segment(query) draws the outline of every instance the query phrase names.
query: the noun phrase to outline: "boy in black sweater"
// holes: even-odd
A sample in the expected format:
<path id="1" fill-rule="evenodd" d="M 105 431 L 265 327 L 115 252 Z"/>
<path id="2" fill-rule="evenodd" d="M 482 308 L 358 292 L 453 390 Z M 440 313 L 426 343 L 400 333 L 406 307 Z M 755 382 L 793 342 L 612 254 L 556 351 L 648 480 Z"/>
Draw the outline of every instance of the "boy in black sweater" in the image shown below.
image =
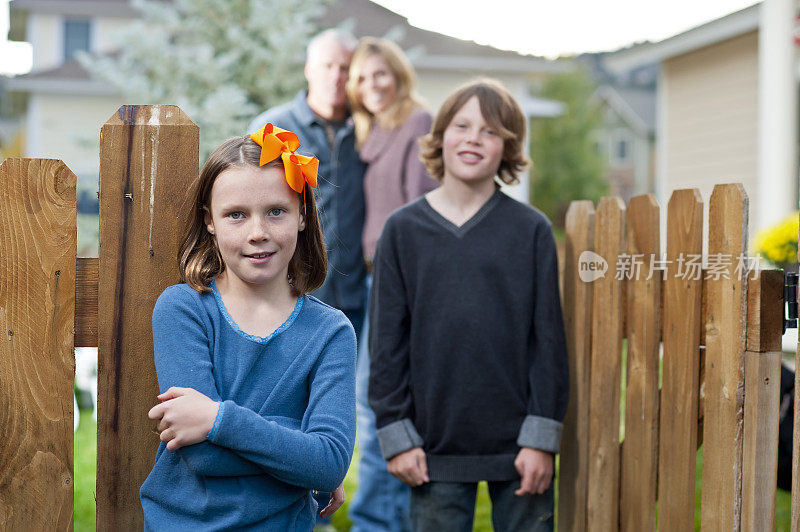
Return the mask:
<path id="1" fill-rule="evenodd" d="M 411 518 L 415 531 L 472 530 L 477 481 L 488 480 L 495 531 L 553 530 L 553 456 L 558 452 L 568 393 L 566 345 L 558 291 L 556 248 L 548 219 L 539 211 L 509 198 L 499 190 L 494 176 L 511 185 L 529 162 L 522 152 L 526 120 L 515 100 L 501 84 L 482 79 L 459 89 L 441 106 L 431 133 L 422 140 L 422 157 L 431 175 L 440 180 L 442 186 L 394 213 L 387 222 L 377 248 L 370 306 L 370 369 L 369 398 L 376 415 L 379 441 L 390 472 L 412 487 Z"/>

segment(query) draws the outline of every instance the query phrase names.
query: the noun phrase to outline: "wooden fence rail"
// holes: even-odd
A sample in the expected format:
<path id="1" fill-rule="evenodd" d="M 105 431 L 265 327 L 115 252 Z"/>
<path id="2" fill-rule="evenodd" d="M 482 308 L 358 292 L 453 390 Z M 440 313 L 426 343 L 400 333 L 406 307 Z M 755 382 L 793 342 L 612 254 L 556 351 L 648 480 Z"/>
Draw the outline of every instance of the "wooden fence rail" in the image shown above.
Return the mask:
<path id="1" fill-rule="evenodd" d="M 666 244 L 660 243 L 659 205 L 651 194 L 633 199 L 627 207 L 617 198 L 604 198 L 596 208 L 589 201 L 574 202 L 567 213 L 563 301 L 570 357 L 571 391 L 560 460 L 559 528 L 563 530 L 686 530 L 693 529 L 697 448 L 705 441 L 701 519 L 704 529 L 764 530 L 774 524 L 782 285 L 782 272 L 766 271 L 747 277 L 736 261 L 747 249 L 747 199 L 740 185 L 716 186 L 710 202 L 709 247 L 705 270 L 697 259 L 702 249 L 703 203 L 697 190 L 675 191 L 667 207 Z M 73 518 L 73 346 L 99 346 L 97 521 L 98 530 L 131 530 L 143 528 L 138 489 L 152 466 L 158 439 L 146 414 L 157 392 L 153 362 L 150 317 L 155 300 L 165 287 L 178 281 L 176 259 L 187 193 L 198 174 L 198 128 L 175 106 L 122 106 L 101 129 L 100 208 L 100 259 L 76 258 L 76 178 L 60 160 L 8 159 L 0 166 L 0 520 L 1 530 L 70 530 Z M 793 530 L 800 520 L 800 489 L 795 489 L 792 505 Z M 582 269 L 599 258 L 606 261 L 606 271 Z M 627 260 L 631 270 L 620 276 L 617 270 Z M 794 486 L 798 486 L 798 463 L 795 455 Z M 800 428 L 796 407 L 795 442 Z M 651 264 L 659 270 L 647 276 Z M 720 264 L 723 255 L 733 260 Z"/>

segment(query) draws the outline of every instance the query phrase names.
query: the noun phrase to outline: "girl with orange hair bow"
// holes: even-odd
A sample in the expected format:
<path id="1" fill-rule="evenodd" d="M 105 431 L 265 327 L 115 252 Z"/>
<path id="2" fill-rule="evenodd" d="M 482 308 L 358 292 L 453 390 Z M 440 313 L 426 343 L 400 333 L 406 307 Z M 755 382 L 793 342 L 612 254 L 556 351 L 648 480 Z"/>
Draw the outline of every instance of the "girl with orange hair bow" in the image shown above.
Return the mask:
<path id="1" fill-rule="evenodd" d="M 295 134 L 268 124 L 252 136 L 228 139 L 212 153 L 197 180 L 179 260 L 182 284 L 169 287 L 160 295 L 153 312 L 154 355 L 160 391 L 159 402 L 147 414 L 156 421 L 161 440 L 152 470 L 140 490 L 146 530 L 173 529 L 312 530 L 318 509 L 312 491 L 335 492 L 322 515 L 330 515 L 344 502 L 342 483 L 352 457 L 355 433 L 354 365 L 356 344 L 354 331 L 344 314 L 307 294 L 324 283 L 327 259 L 313 194 L 309 189 L 316 186 L 317 159 L 295 153 L 300 146 Z"/>

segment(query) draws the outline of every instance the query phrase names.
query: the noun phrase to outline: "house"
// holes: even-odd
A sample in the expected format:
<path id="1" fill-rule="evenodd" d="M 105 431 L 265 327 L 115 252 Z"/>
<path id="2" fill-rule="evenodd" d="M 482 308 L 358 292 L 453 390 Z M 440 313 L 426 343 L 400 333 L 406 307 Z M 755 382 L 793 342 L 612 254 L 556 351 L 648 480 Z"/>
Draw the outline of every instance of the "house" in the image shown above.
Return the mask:
<path id="1" fill-rule="evenodd" d="M 592 96 L 598 101 L 602 115 L 602 127 L 594 133 L 595 150 L 606 158 L 607 170 L 606 174 L 610 187 L 610 194 L 622 197 L 627 202 L 631 197 L 655 191 L 655 168 L 654 164 L 655 142 L 655 91 L 648 88 L 628 87 L 607 83 L 600 86 Z"/>
<path id="2" fill-rule="evenodd" d="M 749 197 L 749 217 L 751 234 L 779 220 L 798 207 L 797 64 L 792 44 L 797 0 L 767 0 L 754 5 L 656 43 L 639 44 L 607 55 L 603 62 L 610 72 L 621 73 L 646 64 L 658 64 L 655 188 L 663 213 L 671 192 L 676 189 L 697 187 L 701 190 L 706 210 L 714 184 L 741 182 Z"/>
<path id="3" fill-rule="evenodd" d="M 25 155 L 29 157 L 56 157 L 61 159 L 79 176 L 79 186 L 90 182 L 95 188 L 99 163 L 99 131 L 101 126 L 124 101 L 112 85 L 91 78 L 73 57 L 78 49 L 102 54 L 114 51 L 114 34 L 139 15 L 127 0 L 11 0 L 11 33 L 14 39 L 30 41 L 33 48 L 33 71 L 5 82 L 7 90 L 28 93 L 28 110 L 25 121 Z M 501 80 L 518 99 L 529 117 L 554 116 L 562 112 L 560 103 L 535 97 L 535 90 L 547 76 L 573 68 L 570 63 L 523 55 L 453 38 L 411 26 L 405 18 L 368 0 L 340 0 L 330 7 L 319 23 L 320 27 L 346 26 L 357 36 L 376 35 L 391 38 L 405 48 L 417 71 L 419 91 L 431 109 L 436 109 L 456 86 L 477 75 L 490 76 Z M 528 181 L 509 191 L 513 196 L 526 201 L 528 196 Z"/>
<path id="4" fill-rule="evenodd" d="M 27 112 L 25 116 L 24 156 L 59 158 L 78 176 L 80 188 L 96 190 L 99 167 L 99 129 L 123 102 L 121 96 L 108 84 L 90 79 L 86 72 L 73 57 L 78 50 L 103 52 L 112 48 L 115 34 L 138 13 L 124 0 L 17 0 L 10 3 L 11 12 L 9 37 L 13 40 L 31 42 L 33 49 L 33 65 L 31 73 L 5 81 L 6 90 L 28 95 Z"/>

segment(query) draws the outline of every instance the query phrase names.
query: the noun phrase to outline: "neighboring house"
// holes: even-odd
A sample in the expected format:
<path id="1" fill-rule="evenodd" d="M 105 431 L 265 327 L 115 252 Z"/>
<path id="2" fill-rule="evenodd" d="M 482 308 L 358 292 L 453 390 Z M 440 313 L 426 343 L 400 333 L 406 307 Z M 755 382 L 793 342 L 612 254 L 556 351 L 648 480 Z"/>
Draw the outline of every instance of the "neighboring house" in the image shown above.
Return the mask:
<path id="1" fill-rule="evenodd" d="M 604 157 L 607 168 L 606 176 L 610 187 L 609 193 L 623 198 L 627 202 L 634 196 L 655 192 L 655 177 L 656 89 L 658 73 L 658 64 L 637 65 L 626 71 L 610 72 L 606 65 L 607 56 L 613 56 L 615 52 L 583 53 L 576 60 L 587 69 L 598 88 L 594 92 L 592 98 L 600 107 L 602 125 L 593 133 L 594 149 Z"/>
<path id="2" fill-rule="evenodd" d="M 593 96 L 599 103 L 603 119 L 602 127 L 594 135 L 595 150 L 606 158 L 607 176 L 610 186 L 610 194 L 622 197 L 626 202 L 635 196 L 655 191 L 654 155 L 655 151 L 655 91 L 648 88 L 620 87 L 605 83 L 597 89 Z"/>
<path id="3" fill-rule="evenodd" d="M 79 186 L 96 188 L 99 165 L 99 129 L 124 102 L 119 94 L 108 84 L 90 79 L 86 72 L 73 57 L 77 51 L 104 52 L 114 48 L 114 36 L 138 13 L 124 0 L 13 0 L 10 4 L 10 36 L 14 40 L 31 42 L 33 50 L 33 65 L 31 73 L 6 80 L 6 90 L 28 93 L 28 103 L 25 121 L 24 155 L 28 157 L 45 157 L 62 159 L 79 178 Z"/>
<path id="4" fill-rule="evenodd" d="M 96 179 L 99 166 L 99 129 L 123 102 L 118 92 L 109 84 L 91 79 L 87 72 L 72 57 L 78 49 L 102 54 L 113 51 L 115 34 L 138 14 L 126 0 L 11 0 L 11 30 L 16 39 L 30 42 L 33 48 L 33 69 L 31 73 L 8 80 L 7 89 L 30 94 L 26 122 L 25 155 L 31 157 L 56 157 L 62 159 L 82 179 Z M 357 36 L 376 35 L 392 38 L 406 50 L 417 70 L 420 93 L 433 111 L 456 86 L 477 75 L 490 76 L 501 80 L 518 99 L 528 117 L 553 116 L 561 113 L 561 105 L 557 102 L 534 97 L 535 90 L 547 76 L 573 68 L 569 62 L 553 61 L 467 42 L 411 26 L 405 18 L 367 0 L 341 0 L 332 6 L 319 22 L 322 28 L 343 25 L 351 28 Z M 527 179 L 511 193 L 522 200 L 528 197 Z"/>
<path id="5" fill-rule="evenodd" d="M 796 131 L 773 136 L 775 142 L 786 143 L 783 153 L 790 153 L 788 179 L 764 170 L 764 160 L 773 156 L 764 149 L 773 147 L 765 139 L 763 121 L 765 105 L 769 105 L 769 97 L 759 99 L 759 91 L 772 90 L 776 85 L 765 87 L 763 38 L 771 36 L 769 31 L 759 35 L 764 23 L 763 4 L 757 4 L 659 42 L 636 45 L 607 55 L 603 61 L 611 72 L 625 72 L 642 65 L 657 63 L 660 67 L 657 92 L 656 171 L 656 190 L 664 215 L 669 197 L 674 189 L 698 187 L 704 200 L 706 217 L 711 193 L 715 184 L 738 182 L 743 184 L 749 199 L 750 235 L 797 207 Z M 790 77 L 796 80 L 788 101 L 797 104 L 796 65 Z M 788 105 L 783 114 L 793 115 L 794 110 Z M 786 89 L 793 83 L 789 80 Z"/>

